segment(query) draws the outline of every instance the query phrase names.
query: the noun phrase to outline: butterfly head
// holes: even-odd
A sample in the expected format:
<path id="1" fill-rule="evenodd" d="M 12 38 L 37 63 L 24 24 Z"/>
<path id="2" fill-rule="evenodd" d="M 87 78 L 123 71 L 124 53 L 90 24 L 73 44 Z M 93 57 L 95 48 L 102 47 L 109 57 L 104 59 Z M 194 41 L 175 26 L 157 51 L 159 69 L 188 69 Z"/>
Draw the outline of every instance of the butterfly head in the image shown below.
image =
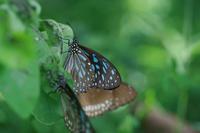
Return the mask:
<path id="1" fill-rule="evenodd" d="M 73 42 L 69 44 L 68 45 L 70 49 L 70 51 L 74 54 L 81 51 L 79 49 L 79 44 L 78 40 L 74 39 L 73 38 Z"/>

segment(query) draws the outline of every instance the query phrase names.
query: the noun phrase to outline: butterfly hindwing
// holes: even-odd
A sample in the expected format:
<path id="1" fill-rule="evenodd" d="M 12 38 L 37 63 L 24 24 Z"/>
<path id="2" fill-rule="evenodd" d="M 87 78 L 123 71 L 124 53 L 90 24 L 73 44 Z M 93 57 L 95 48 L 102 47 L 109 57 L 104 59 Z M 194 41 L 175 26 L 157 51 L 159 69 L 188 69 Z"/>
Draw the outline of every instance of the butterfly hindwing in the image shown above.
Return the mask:
<path id="1" fill-rule="evenodd" d="M 84 110 L 89 117 L 92 117 L 103 114 L 103 113 L 108 111 L 119 107 L 129 102 L 135 98 L 136 96 L 136 91 L 131 87 L 124 83 L 123 82 L 120 86 L 113 90 L 94 89 L 88 90 L 88 92 L 84 93 L 79 93 L 78 96 L 79 101 L 81 104 Z"/>

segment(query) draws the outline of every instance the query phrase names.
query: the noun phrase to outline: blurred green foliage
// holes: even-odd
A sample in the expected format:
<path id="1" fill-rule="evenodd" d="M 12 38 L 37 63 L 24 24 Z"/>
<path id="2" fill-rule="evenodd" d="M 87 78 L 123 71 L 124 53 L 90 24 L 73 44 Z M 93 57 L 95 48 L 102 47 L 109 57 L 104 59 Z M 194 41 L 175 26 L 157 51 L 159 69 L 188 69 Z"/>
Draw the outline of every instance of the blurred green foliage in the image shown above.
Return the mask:
<path id="1" fill-rule="evenodd" d="M 200 129 L 200 96 L 200 23 L 200 0 L 128 0 L 120 1 L 112 0 L 106 1 L 82 0 L 59 0 L 55 1 L 43 0 L 39 0 L 39 5 L 32 0 L 29 1 L 36 7 L 30 7 L 26 8 L 26 2 L 19 5 L 25 5 L 18 10 L 6 0 L 1 0 L 0 7 L 0 132 L 6 133 L 15 131 L 18 132 L 36 132 L 40 133 L 59 132 L 66 132 L 60 111 L 60 104 L 59 97 L 55 94 L 48 96 L 47 93 L 50 89 L 42 78 L 42 73 L 39 73 L 39 64 L 45 64 L 47 58 L 51 54 L 49 46 L 42 41 L 35 41 L 35 33 L 32 26 L 37 26 L 40 18 L 49 19 L 53 19 L 61 23 L 66 23 L 71 25 L 80 41 L 84 45 L 100 52 L 112 61 L 120 71 L 123 80 L 134 86 L 138 92 L 137 100 L 143 102 L 147 109 L 139 114 L 131 115 L 131 106 L 125 106 L 116 110 L 99 117 L 93 118 L 91 120 L 97 132 L 111 133 L 117 132 L 121 133 L 142 132 L 140 116 L 144 116 L 143 112 L 148 113 L 148 109 L 156 105 L 161 107 L 165 110 L 175 114 L 182 119 L 191 123 L 194 128 Z M 41 10 L 41 18 L 37 17 Z M 14 3 L 19 1 L 13 0 Z"/>

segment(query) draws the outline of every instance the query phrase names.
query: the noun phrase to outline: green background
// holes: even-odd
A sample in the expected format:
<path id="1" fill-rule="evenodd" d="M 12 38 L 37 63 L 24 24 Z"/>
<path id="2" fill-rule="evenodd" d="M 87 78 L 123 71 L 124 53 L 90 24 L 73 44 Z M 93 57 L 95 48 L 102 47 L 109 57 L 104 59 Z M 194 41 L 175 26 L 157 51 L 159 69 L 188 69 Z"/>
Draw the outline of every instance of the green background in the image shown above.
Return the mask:
<path id="1" fill-rule="evenodd" d="M 79 39 L 81 44 L 99 52 L 110 60 L 118 69 L 122 76 L 122 80 L 133 86 L 137 90 L 138 94 L 136 101 L 144 104 L 144 109 L 138 113 L 133 113 L 135 102 L 101 116 L 91 119 L 94 127 L 99 133 L 135 133 L 145 132 L 142 126 L 142 120 L 148 112 L 150 108 L 158 107 L 177 116 L 182 121 L 187 121 L 194 128 L 200 130 L 200 65 L 200 0 L 103 0 L 99 1 L 95 0 L 38 0 L 41 7 L 40 19 L 53 19 L 61 23 L 69 24 L 75 32 L 75 36 Z M 41 86 L 42 81 L 37 65 L 41 63 L 40 59 L 46 55 L 45 48 L 40 48 L 43 50 L 38 57 L 36 44 L 35 44 L 33 32 L 27 29 L 27 25 L 19 19 L 18 15 L 13 15 L 13 12 L 6 13 L 0 9 L 0 132 L 4 133 L 15 132 L 35 132 L 42 133 L 67 132 L 62 117 L 57 115 L 51 115 L 55 112 L 60 112 L 53 108 L 61 105 L 59 102 L 45 99 Z M 19 13 L 21 18 L 27 17 Z M 33 18 L 35 22 L 38 22 L 37 18 Z M 5 1 L 1 0 L 0 4 Z M 38 114 L 36 118 L 34 114 Z M 43 110 L 41 114 L 40 110 Z"/>

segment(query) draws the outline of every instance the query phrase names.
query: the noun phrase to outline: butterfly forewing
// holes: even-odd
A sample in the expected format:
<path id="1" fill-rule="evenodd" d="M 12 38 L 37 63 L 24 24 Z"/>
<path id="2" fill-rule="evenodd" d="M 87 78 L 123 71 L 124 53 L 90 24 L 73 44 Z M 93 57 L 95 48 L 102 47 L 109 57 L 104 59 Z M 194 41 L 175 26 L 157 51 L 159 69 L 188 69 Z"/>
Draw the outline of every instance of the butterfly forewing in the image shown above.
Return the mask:
<path id="1" fill-rule="evenodd" d="M 61 93 L 61 101 L 63 109 L 64 115 L 64 117 L 65 123 L 68 128 L 71 132 L 77 132 L 81 129 L 80 124 L 80 122 L 78 118 L 78 114 L 77 116 L 78 113 L 76 109 L 73 109 L 73 105 L 74 107 L 73 103 L 70 103 L 70 99 L 63 93 Z M 69 106 L 70 105 L 72 106 Z"/>
<path id="2" fill-rule="evenodd" d="M 131 87 L 124 83 L 123 82 L 120 86 L 113 90 L 94 89 L 90 89 L 87 93 L 79 93 L 78 98 L 83 108 L 87 115 L 91 117 L 95 116 L 100 115 L 109 110 L 112 110 L 125 104 L 129 102 L 135 98 L 136 96 L 136 91 Z"/>
<path id="3" fill-rule="evenodd" d="M 64 65 L 64 67 L 68 72 L 72 74 L 72 78 L 74 79 L 75 84 L 74 88 L 76 92 L 86 92 L 88 88 L 89 88 L 93 87 L 94 83 L 94 70 L 90 64 L 91 64 L 89 59 L 83 52 L 79 47 L 77 47 L 78 51 L 74 54 L 70 52 L 68 54 L 66 61 Z"/>
<path id="4" fill-rule="evenodd" d="M 85 92 L 90 88 L 112 89 L 113 89 L 119 86 L 121 82 L 121 79 L 119 73 L 112 63 L 109 61 L 104 57 L 98 53 L 90 49 L 80 45 L 76 42 L 72 42 L 74 43 L 70 44 L 69 50 L 66 61 L 65 60 L 64 68 L 70 73 L 71 73 L 75 83 L 75 87 L 74 87 L 76 92 Z"/>

